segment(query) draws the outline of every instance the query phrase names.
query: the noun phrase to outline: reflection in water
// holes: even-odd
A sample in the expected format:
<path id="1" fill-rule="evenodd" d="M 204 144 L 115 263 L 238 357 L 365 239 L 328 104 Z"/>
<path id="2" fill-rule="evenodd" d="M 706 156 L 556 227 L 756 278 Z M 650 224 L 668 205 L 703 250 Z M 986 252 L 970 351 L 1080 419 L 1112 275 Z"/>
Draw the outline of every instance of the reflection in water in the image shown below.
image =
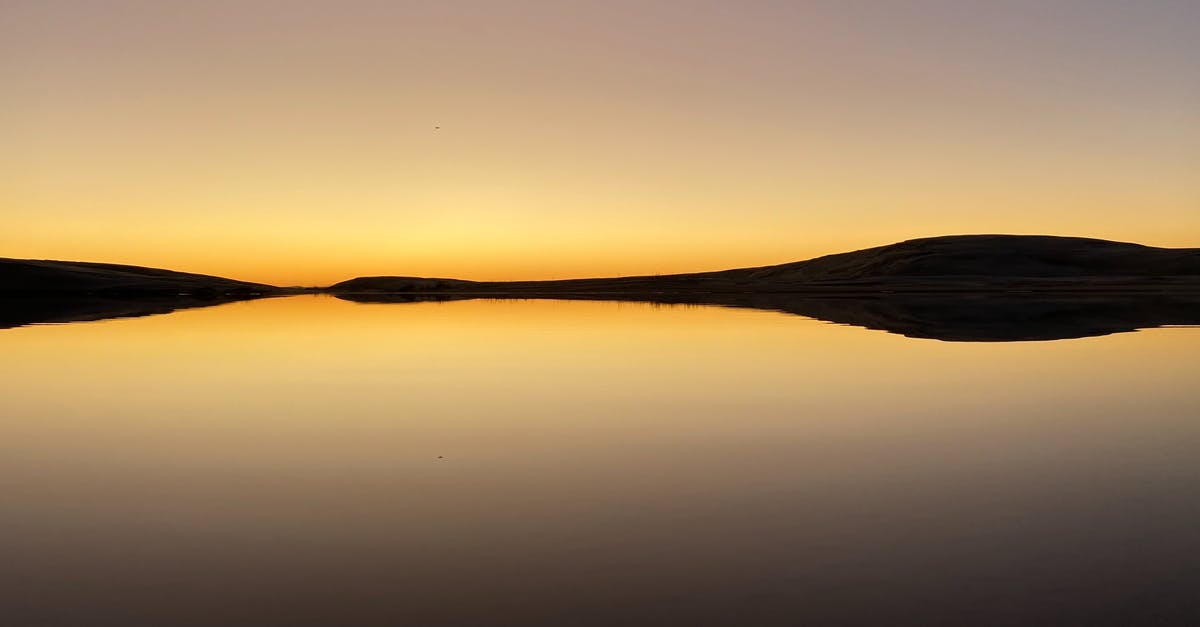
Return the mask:
<path id="1" fill-rule="evenodd" d="M 169 313 L 183 309 L 210 306 L 249 299 L 242 297 L 232 297 L 216 294 L 206 298 L 188 295 L 172 297 L 108 297 L 96 295 L 17 296 L 0 296 L 0 329 L 36 324 L 62 323 L 96 321 L 115 318 L 139 317 Z"/>
<path id="2" fill-rule="evenodd" d="M 1012 294 L 974 293 L 848 295 L 843 297 L 814 296 L 784 293 L 681 295 L 623 295 L 607 297 L 594 294 L 577 297 L 583 300 L 613 300 L 673 304 L 704 304 L 778 311 L 832 322 L 886 331 L 910 337 L 956 341 L 1018 341 L 1081 338 L 1162 326 L 1200 325 L 1200 294 L 1172 296 L 1157 294 Z M 471 298 L 466 296 L 338 294 L 339 298 L 360 302 L 397 303 Z M 559 295 L 553 298 L 568 299 L 572 297 Z"/>
<path id="3" fill-rule="evenodd" d="M 1065 339 L 1098 336 L 1155 327 L 1200 325 L 1200 295 L 1128 294 L 1006 294 L 1002 293 L 878 294 L 868 296 L 820 297 L 783 293 L 666 295 L 554 295 L 554 300 L 609 300 L 669 304 L 692 304 L 761 309 L 891 332 L 909 337 L 957 341 L 1017 341 Z M 145 316 L 228 301 L 36 298 L 0 300 L 0 328 L 52 322 L 93 321 L 109 318 Z M 417 294 L 338 294 L 337 298 L 364 303 L 404 303 L 470 300 L 476 297 L 460 294 L 421 295 Z"/>
<path id="4" fill-rule="evenodd" d="M 0 492 L 0 603 L 13 625 L 398 625 L 1197 624 L 1200 562 L 1200 399 L 1194 388 L 1200 332 L 1178 328 L 1061 342 L 987 344 L 923 342 L 756 310 L 564 301 L 468 301 L 370 307 L 321 296 L 258 301 L 99 324 L 24 327 L 0 333 Z"/>

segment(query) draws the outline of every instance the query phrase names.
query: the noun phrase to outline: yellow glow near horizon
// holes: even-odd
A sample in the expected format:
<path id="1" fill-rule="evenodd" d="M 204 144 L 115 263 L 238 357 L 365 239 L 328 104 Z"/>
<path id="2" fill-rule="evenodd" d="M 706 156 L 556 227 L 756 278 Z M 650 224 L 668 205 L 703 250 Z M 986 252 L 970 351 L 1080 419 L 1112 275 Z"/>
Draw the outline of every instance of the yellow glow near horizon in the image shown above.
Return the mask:
<path id="1" fill-rule="evenodd" d="M 132 263 L 281 284 L 321 285 L 360 275 L 401 274 L 494 280 L 701 271 L 779 263 L 922 236 L 986 232 L 1079 235 L 1176 247 L 1200 245 L 1200 125 L 1195 124 L 1200 17 L 1195 6 L 1165 4 L 1128 9 L 1077 0 L 1046 6 L 969 7 L 931 0 L 866 12 L 836 3 L 752 4 L 737 10 L 665 0 L 647 3 L 534 1 L 520 9 L 467 0 L 429 6 L 358 1 L 305 3 L 253 0 L 230 7 L 194 2 L 60 0 L 0 7 L 0 42 L 10 89 L 0 119 L 1 256 Z"/>

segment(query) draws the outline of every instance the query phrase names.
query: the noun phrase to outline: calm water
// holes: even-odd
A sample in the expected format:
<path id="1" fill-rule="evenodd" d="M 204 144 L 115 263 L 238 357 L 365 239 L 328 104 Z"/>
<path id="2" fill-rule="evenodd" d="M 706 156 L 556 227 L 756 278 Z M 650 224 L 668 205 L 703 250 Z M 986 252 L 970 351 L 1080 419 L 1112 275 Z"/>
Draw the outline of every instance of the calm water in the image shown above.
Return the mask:
<path id="1" fill-rule="evenodd" d="M 1054 342 L 956 343 L 913 339 L 766 311 L 590 302 L 530 301 L 360 305 L 322 296 L 223 305 L 162 316 L 0 330 L 0 616 L 15 626 L 165 625 L 475 625 L 1200 624 L 1200 328 L 1171 328 Z"/>

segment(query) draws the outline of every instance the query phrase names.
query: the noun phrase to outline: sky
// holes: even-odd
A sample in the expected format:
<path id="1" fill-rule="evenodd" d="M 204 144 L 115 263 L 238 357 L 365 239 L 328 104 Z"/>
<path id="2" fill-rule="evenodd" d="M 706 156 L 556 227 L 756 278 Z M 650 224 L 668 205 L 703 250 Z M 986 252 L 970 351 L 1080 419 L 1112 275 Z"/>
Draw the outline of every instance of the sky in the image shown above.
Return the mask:
<path id="1" fill-rule="evenodd" d="M 425 2 L 350 0 L 6 0 L 0 6 L 0 256 L 131 263 L 287 285 L 322 285 L 361 275 L 412 275 L 494 280 L 702 271 L 780 263 L 918 237 L 965 233 L 1038 233 L 1097 237 L 1162 246 L 1200 246 L 1200 3 L 1191 0 L 918 0 L 894 1 L 448 0 Z"/>

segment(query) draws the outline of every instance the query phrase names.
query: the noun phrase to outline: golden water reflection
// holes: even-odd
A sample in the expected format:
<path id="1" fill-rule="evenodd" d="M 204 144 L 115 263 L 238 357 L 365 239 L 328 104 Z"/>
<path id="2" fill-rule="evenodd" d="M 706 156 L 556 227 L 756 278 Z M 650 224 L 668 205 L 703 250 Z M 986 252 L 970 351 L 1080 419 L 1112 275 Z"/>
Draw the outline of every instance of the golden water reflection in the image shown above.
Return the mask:
<path id="1" fill-rule="evenodd" d="M 499 301 L 361 305 L 318 296 L 230 304 L 148 318 L 1 331 L 0 487 L 5 495 L 0 527 L 6 606 L 30 624 L 446 624 L 781 624 L 992 619 L 1005 624 L 1161 614 L 1169 619 L 1192 615 L 1200 517 L 1200 395 L 1194 391 L 1200 335 L 1195 329 L 1164 329 L 1061 342 L 972 344 L 918 340 L 763 311 L 603 302 Z"/>

